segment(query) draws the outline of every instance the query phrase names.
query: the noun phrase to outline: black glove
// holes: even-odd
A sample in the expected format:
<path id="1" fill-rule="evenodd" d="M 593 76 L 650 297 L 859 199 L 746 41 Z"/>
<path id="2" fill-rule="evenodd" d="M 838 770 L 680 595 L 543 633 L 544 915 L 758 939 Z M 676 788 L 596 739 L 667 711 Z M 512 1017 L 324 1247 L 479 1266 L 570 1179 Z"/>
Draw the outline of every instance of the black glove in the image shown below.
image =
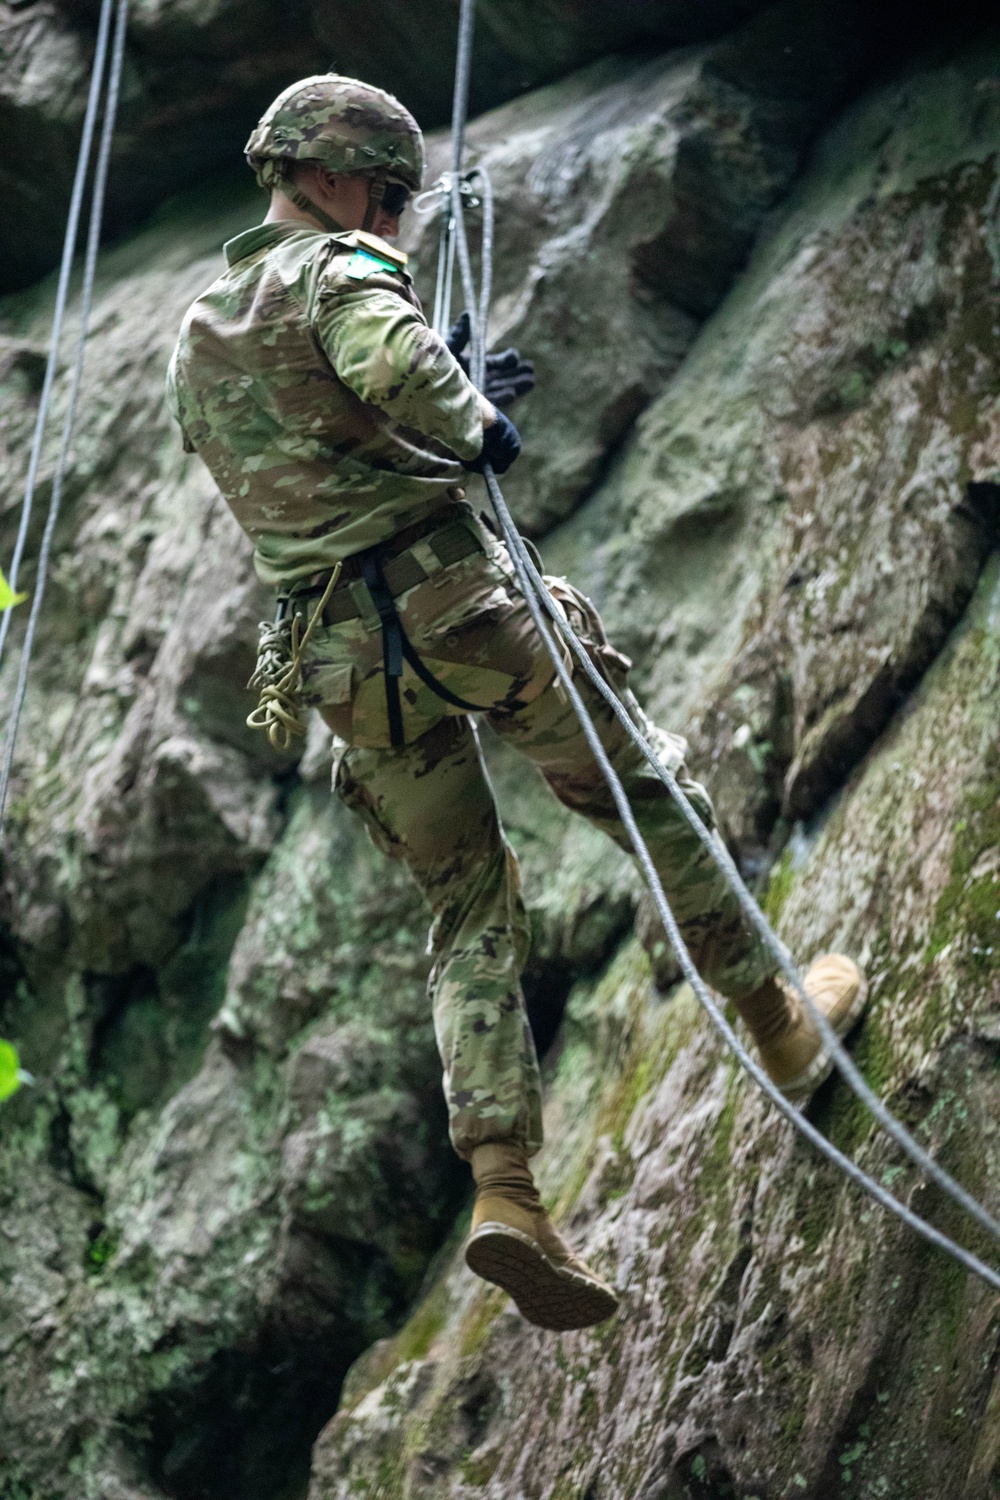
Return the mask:
<path id="1" fill-rule="evenodd" d="M 483 393 L 494 406 L 502 406 L 531 391 L 536 383 L 533 361 L 522 359 L 518 350 L 512 347 L 498 353 L 487 354 L 485 364 L 485 384 Z M 466 374 L 470 372 L 469 357 L 464 353 L 471 336 L 471 322 L 468 310 L 462 312 L 450 330 L 445 341 L 448 347 Z"/>
<path id="2" fill-rule="evenodd" d="M 504 474 L 518 457 L 521 450 L 521 439 L 516 427 L 502 411 L 498 411 L 494 422 L 484 429 L 483 451 L 472 461 L 462 461 L 465 469 L 472 472 L 482 473 L 486 464 L 490 464 L 498 475 Z"/>

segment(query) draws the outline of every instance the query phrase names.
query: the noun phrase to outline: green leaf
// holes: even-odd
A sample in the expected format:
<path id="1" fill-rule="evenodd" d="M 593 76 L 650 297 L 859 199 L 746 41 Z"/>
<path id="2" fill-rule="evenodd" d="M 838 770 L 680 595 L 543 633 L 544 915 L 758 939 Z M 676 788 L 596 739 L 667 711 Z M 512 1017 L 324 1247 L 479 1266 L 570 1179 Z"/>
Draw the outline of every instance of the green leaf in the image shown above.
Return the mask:
<path id="1" fill-rule="evenodd" d="M 0 572 L 0 612 L 6 611 L 27 599 L 27 593 L 14 593 L 1 569 Z"/>
<path id="2" fill-rule="evenodd" d="M 18 1055 L 16 1049 L 9 1043 L 0 1039 L 0 1102 L 14 1094 L 25 1080 L 20 1068 Z"/>

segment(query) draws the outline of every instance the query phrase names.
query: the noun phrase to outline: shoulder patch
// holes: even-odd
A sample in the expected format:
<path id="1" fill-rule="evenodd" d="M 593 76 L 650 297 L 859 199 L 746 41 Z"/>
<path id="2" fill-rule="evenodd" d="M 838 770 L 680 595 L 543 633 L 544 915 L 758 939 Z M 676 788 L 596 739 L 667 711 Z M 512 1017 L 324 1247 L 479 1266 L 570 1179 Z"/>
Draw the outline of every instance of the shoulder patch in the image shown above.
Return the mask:
<path id="1" fill-rule="evenodd" d="M 362 280 L 377 272 L 383 272 L 398 273 L 400 268 L 366 250 L 358 248 L 349 260 L 345 269 L 345 273 L 350 279 Z"/>
<path id="2" fill-rule="evenodd" d="M 405 270 L 408 265 L 408 255 L 377 236 L 368 233 L 359 229 L 355 234 L 355 243 L 358 248 L 388 263 L 394 270 Z"/>

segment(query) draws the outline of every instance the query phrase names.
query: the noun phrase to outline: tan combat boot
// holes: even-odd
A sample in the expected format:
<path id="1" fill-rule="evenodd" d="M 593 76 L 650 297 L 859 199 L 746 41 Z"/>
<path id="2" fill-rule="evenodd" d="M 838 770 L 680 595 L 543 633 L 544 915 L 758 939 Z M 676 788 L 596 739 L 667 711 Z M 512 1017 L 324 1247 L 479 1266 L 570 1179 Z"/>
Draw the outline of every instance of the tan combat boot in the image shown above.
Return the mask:
<path id="1" fill-rule="evenodd" d="M 795 1102 L 805 1101 L 831 1073 L 834 1063 L 821 1038 L 817 1027 L 797 995 L 779 979 L 770 979 L 745 999 L 735 1004 L 758 1046 L 761 1062 L 772 1080 L 786 1097 Z M 863 1013 L 868 997 L 868 985 L 856 965 L 843 955 L 829 954 L 816 959 L 803 978 L 807 994 L 841 1039 L 847 1035 Z"/>
<path id="2" fill-rule="evenodd" d="M 619 1306 L 616 1294 L 581 1261 L 573 1255 L 552 1226 L 534 1185 L 525 1149 L 509 1142 L 482 1144 L 472 1152 L 471 1163 L 477 1189 L 471 1229 L 465 1252 L 466 1263 L 475 1274 L 505 1289 L 527 1321 L 552 1332 L 578 1329 L 602 1322 L 614 1315 Z"/>

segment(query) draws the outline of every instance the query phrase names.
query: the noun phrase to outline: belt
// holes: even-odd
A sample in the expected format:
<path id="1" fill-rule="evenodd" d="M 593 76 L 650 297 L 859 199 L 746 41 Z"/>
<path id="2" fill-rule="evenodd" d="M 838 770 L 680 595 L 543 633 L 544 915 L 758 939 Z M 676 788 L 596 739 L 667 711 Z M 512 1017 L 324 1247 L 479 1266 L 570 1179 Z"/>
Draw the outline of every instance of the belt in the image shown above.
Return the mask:
<path id="1" fill-rule="evenodd" d="M 469 524 L 461 520 L 443 524 L 432 519 L 401 531 L 377 549 L 382 554 L 381 574 L 390 597 L 395 598 L 431 577 L 441 568 L 449 566 L 483 549 L 482 543 Z M 358 600 L 358 589 L 350 586 L 365 577 L 363 561 L 374 548 L 345 559 L 339 581 L 324 610 L 322 623 L 328 626 L 367 615 L 366 599 Z M 328 569 L 310 576 L 292 594 L 279 597 L 279 607 L 294 614 L 308 615 L 308 601 L 323 593 L 332 571 Z M 401 542 L 407 543 L 401 552 L 385 557 Z M 367 582 L 360 586 L 367 593 Z"/>
<path id="2" fill-rule="evenodd" d="M 449 705 L 471 712 L 485 712 L 490 705 L 477 705 L 456 695 L 429 672 L 410 641 L 396 610 L 394 599 L 453 563 L 485 549 L 472 525 L 463 519 L 444 523 L 431 517 L 381 543 L 348 557 L 323 612 L 323 624 L 330 625 L 354 618 L 369 617 L 374 628 L 381 626 L 386 707 L 392 747 L 400 748 L 406 745 L 399 686 L 404 659 L 427 687 Z M 278 597 L 279 620 L 288 608 L 293 614 L 309 616 L 309 599 L 326 591 L 333 569 L 306 578 L 293 594 Z"/>

